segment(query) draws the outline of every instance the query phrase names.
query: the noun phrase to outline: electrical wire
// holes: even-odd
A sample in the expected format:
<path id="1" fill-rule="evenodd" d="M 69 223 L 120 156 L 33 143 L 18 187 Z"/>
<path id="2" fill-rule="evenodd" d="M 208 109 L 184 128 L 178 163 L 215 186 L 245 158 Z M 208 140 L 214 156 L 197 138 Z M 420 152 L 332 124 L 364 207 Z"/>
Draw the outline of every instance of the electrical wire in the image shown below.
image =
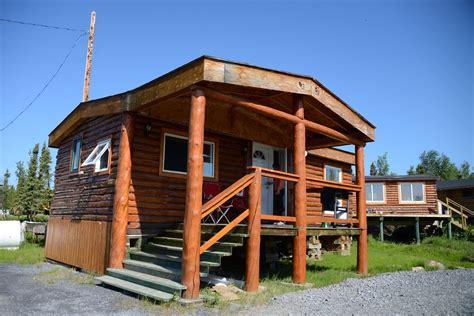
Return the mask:
<path id="1" fill-rule="evenodd" d="M 0 21 L 25 25 L 40 27 L 49 28 L 55 29 L 62 30 L 77 32 L 87 32 L 86 30 L 82 30 L 78 29 L 63 27 L 53 26 L 42 24 L 33 23 L 20 21 L 1 18 L 0 17 Z"/>
<path id="2" fill-rule="evenodd" d="M 88 32 L 85 32 L 80 35 L 79 35 L 59 66 L 52 76 L 47 82 L 43 88 L 40 91 L 26 107 L 21 111 L 6 125 L 2 128 L 1 127 L 0 132 L 2 132 L 8 128 L 11 125 L 25 112 L 30 108 L 33 104 L 42 94 L 47 88 L 57 75 L 64 65 L 74 49 L 79 41 L 82 37 L 88 34 Z"/>

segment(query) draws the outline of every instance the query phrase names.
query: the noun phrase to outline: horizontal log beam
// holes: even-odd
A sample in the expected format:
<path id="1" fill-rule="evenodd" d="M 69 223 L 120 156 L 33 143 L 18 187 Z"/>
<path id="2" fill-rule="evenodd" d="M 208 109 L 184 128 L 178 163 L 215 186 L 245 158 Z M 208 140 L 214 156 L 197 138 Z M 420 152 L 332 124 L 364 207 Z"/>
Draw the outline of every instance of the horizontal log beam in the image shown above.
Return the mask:
<path id="1" fill-rule="evenodd" d="M 324 135 L 331 138 L 352 144 L 360 144 L 362 141 L 353 137 L 344 134 L 321 124 L 299 118 L 296 116 L 270 107 L 240 98 L 221 93 L 208 88 L 201 88 L 206 91 L 206 95 L 211 98 L 227 103 L 251 109 L 261 114 L 279 119 L 288 121 L 295 124 L 303 122 L 306 128 L 310 130 Z"/>

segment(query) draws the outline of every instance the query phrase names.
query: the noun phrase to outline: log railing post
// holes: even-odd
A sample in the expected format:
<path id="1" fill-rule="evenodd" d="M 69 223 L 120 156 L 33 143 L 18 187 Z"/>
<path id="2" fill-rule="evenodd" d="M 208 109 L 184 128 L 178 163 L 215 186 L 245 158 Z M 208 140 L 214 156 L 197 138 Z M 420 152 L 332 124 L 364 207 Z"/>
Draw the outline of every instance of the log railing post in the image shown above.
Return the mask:
<path id="1" fill-rule="evenodd" d="M 306 181 L 305 142 L 305 124 L 302 122 L 294 124 L 294 168 L 295 174 L 299 176 L 298 182 L 296 182 L 294 190 L 295 202 L 295 211 L 297 234 L 294 239 L 293 248 L 293 282 L 295 283 L 302 284 L 306 282 L 306 196 Z M 294 105 L 295 114 L 299 119 L 304 120 L 304 116 L 303 97 L 299 95 L 294 95 L 293 103 Z"/>
<path id="2" fill-rule="evenodd" d="M 120 136 L 119 152 L 117 172 L 115 183 L 115 191 L 113 209 L 113 216 L 111 234 L 109 260 L 108 266 L 112 268 L 123 268 L 123 262 L 126 252 L 126 240 L 128 220 L 128 215 L 129 193 L 131 177 L 131 168 L 132 164 L 131 149 L 133 138 L 134 118 L 130 112 L 126 112 L 122 114 L 122 120 Z"/>
<path id="3" fill-rule="evenodd" d="M 364 150 L 365 144 L 355 145 L 356 165 L 356 182 L 360 187 L 360 191 L 357 192 L 357 214 L 359 223 L 360 233 L 358 240 L 357 269 L 357 272 L 364 275 L 368 273 L 368 245 L 367 228 L 366 205 L 365 180 L 364 169 Z"/>
<path id="4" fill-rule="evenodd" d="M 190 299 L 195 299 L 199 296 L 200 282 L 200 251 L 201 229 L 202 194 L 203 180 L 203 154 L 205 111 L 206 99 L 202 90 L 197 89 L 192 91 L 189 123 L 187 172 L 186 201 L 184 219 L 183 242 L 182 269 L 182 282 L 187 288 L 183 295 L 183 298 Z"/>
<path id="5" fill-rule="evenodd" d="M 261 179 L 261 169 L 257 168 L 255 172 L 254 180 L 249 187 L 249 206 L 248 229 L 248 233 L 249 237 L 247 241 L 246 257 L 245 290 L 249 292 L 257 292 L 259 284 L 260 249 L 261 235 Z"/>

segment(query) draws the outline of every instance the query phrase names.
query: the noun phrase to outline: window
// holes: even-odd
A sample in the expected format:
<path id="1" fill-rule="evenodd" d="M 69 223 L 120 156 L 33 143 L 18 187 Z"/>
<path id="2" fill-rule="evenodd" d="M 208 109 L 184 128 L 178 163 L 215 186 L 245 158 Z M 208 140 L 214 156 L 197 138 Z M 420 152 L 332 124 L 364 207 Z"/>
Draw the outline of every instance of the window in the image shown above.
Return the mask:
<path id="1" fill-rule="evenodd" d="M 107 139 L 98 143 L 97 145 L 91 153 L 86 159 L 82 165 L 82 166 L 95 165 L 95 172 L 105 171 L 109 169 L 110 147 L 111 143 L 111 139 Z"/>
<path id="2" fill-rule="evenodd" d="M 401 202 L 424 202 L 425 198 L 424 197 L 424 184 L 422 183 L 401 183 L 400 186 L 400 198 Z"/>
<path id="3" fill-rule="evenodd" d="M 325 165 L 325 180 L 333 181 L 338 182 L 342 182 L 342 172 L 341 168 L 334 167 L 329 165 Z"/>
<path id="4" fill-rule="evenodd" d="M 70 171 L 71 173 L 78 172 L 80 163 L 81 143 L 81 138 L 76 138 L 73 142 L 71 150 L 71 154 Z"/>
<path id="5" fill-rule="evenodd" d="M 180 174 L 187 174 L 187 162 L 188 142 L 188 138 L 184 136 L 180 136 L 166 133 L 164 134 L 163 157 L 163 164 L 162 171 L 165 172 Z M 206 141 L 205 140 L 203 148 L 203 177 L 215 178 L 215 143 Z"/>
<path id="6" fill-rule="evenodd" d="M 383 183 L 367 183 L 365 187 L 366 187 L 366 201 L 369 202 L 383 202 L 385 201 L 384 196 L 385 187 Z"/>

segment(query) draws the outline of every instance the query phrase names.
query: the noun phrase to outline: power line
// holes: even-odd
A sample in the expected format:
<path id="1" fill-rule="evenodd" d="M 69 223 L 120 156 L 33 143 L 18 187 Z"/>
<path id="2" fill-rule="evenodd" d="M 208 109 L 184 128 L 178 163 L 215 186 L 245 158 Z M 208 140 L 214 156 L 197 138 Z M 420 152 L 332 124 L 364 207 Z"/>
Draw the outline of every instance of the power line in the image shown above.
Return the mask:
<path id="1" fill-rule="evenodd" d="M 80 35 L 79 35 L 74 43 L 55 72 L 45 85 L 40 91 L 33 99 L 22 111 L 17 114 L 15 118 L 10 121 L 7 125 L 0 129 L 0 132 L 3 132 L 5 130 L 17 120 L 22 114 L 28 110 L 28 109 L 42 94 L 54 79 L 62 68 L 65 63 L 69 57 L 79 41 L 82 37 L 88 34 L 88 32 L 85 32 Z"/>
<path id="2" fill-rule="evenodd" d="M 53 26 L 42 24 L 33 23 L 20 21 L 14 20 L 12 20 L 1 18 L 0 17 L 0 21 L 25 25 L 40 27 L 56 29 L 60 30 L 64 30 L 76 32 L 87 32 L 86 30 L 82 30 L 78 29 L 63 27 Z"/>

